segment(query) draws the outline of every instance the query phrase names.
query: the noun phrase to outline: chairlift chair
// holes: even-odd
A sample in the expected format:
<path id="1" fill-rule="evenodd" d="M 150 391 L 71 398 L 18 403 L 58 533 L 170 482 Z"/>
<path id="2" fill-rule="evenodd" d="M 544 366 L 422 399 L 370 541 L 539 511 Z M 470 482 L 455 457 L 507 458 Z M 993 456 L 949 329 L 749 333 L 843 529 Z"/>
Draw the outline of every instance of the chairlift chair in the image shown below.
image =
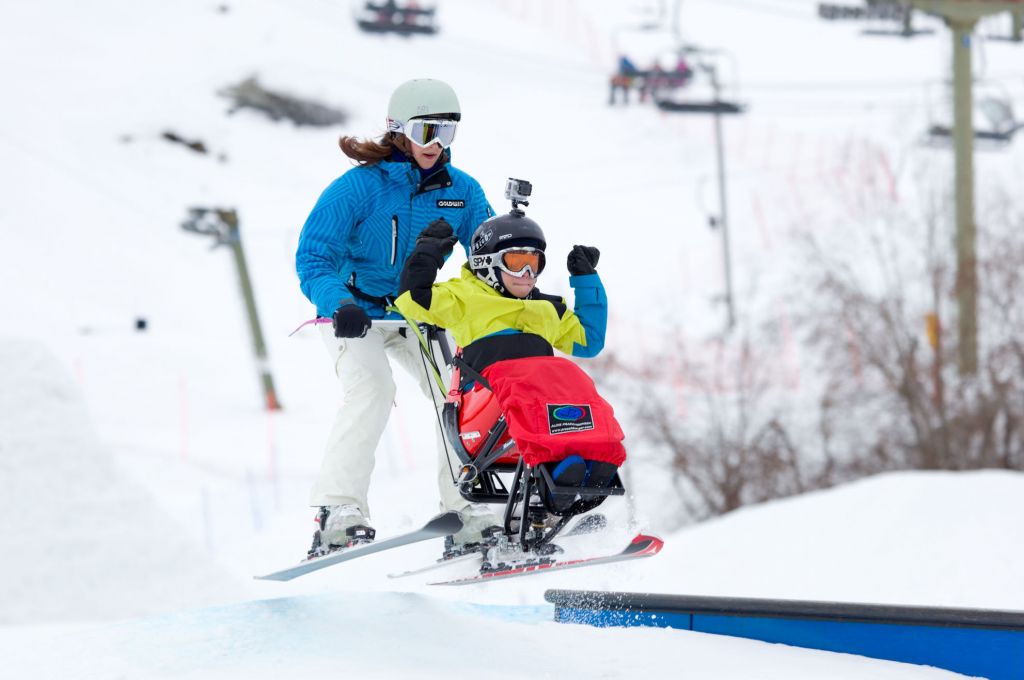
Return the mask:
<path id="1" fill-rule="evenodd" d="M 420 7 L 414 3 L 400 4 L 392 0 L 377 2 L 369 0 L 355 13 L 356 24 L 364 33 L 383 34 L 391 33 L 403 36 L 434 34 L 438 31 L 436 20 L 436 7 Z"/>
<path id="2" fill-rule="evenodd" d="M 888 0 L 884 2 L 867 3 L 869 7 L 880 8 L 892 8 L 892 13 L 885 13 L 883 17 L 868 20 L 874 24 L 861 30 L 862 35 L 889 37 L 911 38 L 924 35 L 930 35 L 935 33 L 934 28 L 915 28 L 913 24 L 914 8 L 907 3 L 896 0 Z M 898 28 L 893 26 L 894 21 L 901 23 Z"/>
<path id="3" fill-rule="evenodd" d="M 1009 19 L 1009 30 L 1004 33 L 1000 32 L 991 32 L 987 30 L 984 35 L 986 40 L 1013 42 L 1021 43 L 1024 38 L 1024 6 L 1020 9 L 1016 10 L 1007 17 L 1005 15 L 1001 16 L 988 17 L 981 20 L 982 26 L 988 29 L 998 25 L 998 29 L 1006 30 L 1005 27 L 1006 20 Z"/>
<path id="4" fill-rule="evenodd" d="M 659 92 L 686 87 L 693 78 L 692 65 L 686 70 L 678 70 L 686 53 L 686 46 L 681 44 L 677 36 L 659 24 L 643 25 L 623 25 L 613 30 L 613 45 L 615 54 L 619 55 L 619 62 L 610 78 L 612 89 L 610 103 L 615 104 L 616 92 L 621 92 L 628 103 L 630 90 L 639 90 L 641 101 L 657 98 Z M 630 62 L 630 68 L 623 68 L 623 60 Z"/>
<path id="5" fill-rule="evenodd" d="M 739 114 L 744 112 L 744 106 L 734 102 L 717 100 L 701 101 L 681 101 L 667 98 L 654 101 L 659 110 L 673 113 L 714 114 Z"/>
<path id="6" fill-rule="evenodd" d="M 715 66 L 707 61 L 697 62 L 697 66 L 693 71 L 694 75 L 693 82 L 686 88 L 667 94 L 659 94 L 653 101 L 659 110 L 673 113 L 696 114 L 739 114 L 745 112 L 745 106 L 736 102 L 721 98 Z M 699 54 L 703 53 L 708 54 L 706 50 L 691 48 L 692 52 Z"/>
<path id="7" fill-rule="evenodd" d="M 976 92 L 974 99 L 975 120 L 974 139 L 980 143 L 978 149 L 1001 149 L 1011 143 L 1015 132 L 1024 127 L 1024 123 L 1016 121 L 1012 106 L 1012 101 L 1001 84 L 989 81 L 980 81 L 975 84 Z M 948 82 L 944 88 L 945 96 L 942 105 L 929 107 L 929 125 L 927 131 L 927 143 L 934 146 L 947 147 L 952 144 L 952 114 L 950 110 L 951 94 Z M 932 116 L 936 107 L 944 112 L 943 118 L 937 121 Z M 988 125 L 978 126 L 977 121 L 985 121 Z"/>

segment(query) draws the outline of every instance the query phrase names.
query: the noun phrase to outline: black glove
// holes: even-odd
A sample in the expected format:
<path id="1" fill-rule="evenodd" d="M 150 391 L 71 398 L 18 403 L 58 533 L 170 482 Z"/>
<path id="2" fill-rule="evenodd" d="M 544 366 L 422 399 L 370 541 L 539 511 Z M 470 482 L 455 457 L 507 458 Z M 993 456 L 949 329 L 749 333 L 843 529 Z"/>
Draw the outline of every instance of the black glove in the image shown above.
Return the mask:
<path id="1" fill-rule="evenodd" d="M 359 338 L 364 337 L 371 326 L 371 320 L 361 307 L 353 303 L 341 305 L 334 313 L 332 319 L 335 336 L 339 338 Z"/>
<path id="2" fill-rule="evenodd" d="M 453 230 L 450 224 L 442 217 L 431 222 L 428 225 L 420 234 L 417 241 L 422 238 L 445 239 L 453 235 Z"/>
<path id="3" fill-rule="evenodd" d="M 570 274 L 574 276 L 594 274 L 600 257 L 600 252 L 598 248 L 590 246 L 574 245 L 567 258 L 567 267 Z"/>
<path id="4" fill-rule="evenodd" d="M 433 257 L 438 268 L 442 267 L 445 259 L 453 252 L 454 246 L 458 239 L 454 234 L 451 226 L 445 219 L 441 218 L 431 222 L 419 235 L 416 242 L 415 251 L 427 254 Z"/>

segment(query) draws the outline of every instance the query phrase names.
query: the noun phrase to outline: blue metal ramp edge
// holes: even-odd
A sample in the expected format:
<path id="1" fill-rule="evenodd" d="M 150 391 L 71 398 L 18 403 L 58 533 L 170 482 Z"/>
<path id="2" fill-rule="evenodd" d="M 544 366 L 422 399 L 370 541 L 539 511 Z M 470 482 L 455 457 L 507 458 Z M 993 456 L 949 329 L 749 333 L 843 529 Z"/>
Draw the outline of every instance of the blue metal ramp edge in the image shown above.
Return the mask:
<path id="1" fill-rule="evenodd" d="M 828 602 L 591 591 L 548 590 L 544 598 L 555 606 L 555 621 L 600 626 L 645 626 L 668 627 L 712 633 L 938 667 L 956 672 L 998 680 L 1019 680 L 1024 677 L 1024 612 L 1010 611 Z"/>

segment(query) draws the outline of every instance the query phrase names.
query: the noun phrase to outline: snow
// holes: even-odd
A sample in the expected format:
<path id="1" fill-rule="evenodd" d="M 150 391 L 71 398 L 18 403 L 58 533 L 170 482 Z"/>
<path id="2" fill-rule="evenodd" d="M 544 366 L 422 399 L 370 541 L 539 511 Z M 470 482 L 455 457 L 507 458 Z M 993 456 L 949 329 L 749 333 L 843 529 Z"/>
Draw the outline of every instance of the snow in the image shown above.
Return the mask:
<path id="1" fill-rule="evenodd" d="M 1004 471 L 981 471 L 968 473 L 922 472 L 889 473 L 831 490 L 812 493 L 738 511 L 679 532 L 665 546 L 662 558 L 643 566 L 654 592 L 681 582 L 688 593 L 740 597 L 770 596 L 775 598 L 1020 610 L 1024 608 L 1024 584 L 1020 581 L 1022 528 L 1014 518 L 1024 516 L 1024 474 Z"/>
<path id="2" fill-rule="evenodd" d="M 663 629 L 602 629 L 553 623 L 544 607 L 486 607 L 442 601 L 416 593 L 359 594 L 348 593 L 264 600 L 103 626 L 28 631 L 17 629 L 0 639 L 8 667 L 34 669 L 33 677 L 254 678 L 306 677 L 321 674 L 366 678 L 407 678 L 486 677 L 490 678 L 665 677 L 684 669 L 688 677 L 746 679 L 754 669 L 765 680 L 826 677 L 852 680 L 867 677 L 886 679 L 963 677 L 936 670 L 701 634 Z M 62 650 L 59 658 L 39 653 L 56 644 Z"/>
<path id="3" fill-rule="evenodd" d="M 1 339 L 0 360 L 6 383 L 0 394 L 0 499 L 4 521 L 0 525 L 0 545 L 4 545 L 3 578 L 0 582 L 0 625 L 139 615 L 207 602 L 212 597 L 240 597 L 246 592 L 164 513 L 157 512 L 146 490 L 122 471 L 95 435 L 75 384 L 61 372 L 54 357 L 33 342 Z M 194 565 L 188 569 L 177 568 L 182 564 Z"/>
<path id="4" fill-rule="evenodd" d="M 477 675 L 478 646 L 493 641 L 507 651 L 488 677 L 625 677 L 687 674 L 695 678 L 938 678 L 952 675 L 926 668 L 671 630 L 600 630 L 552 623 L 545 588 L 575 588 L 1024 609 L 1023 475 L 1006 472 L 894 474 L 742 511 L 674 533 L 660 466 L 635 450 L 631 472 L 641 526 L 668 539 L 664 552 L 650 560 L 467 588 L 433 589 L 422 579 L 390 580 L 384 574 L 434 559 L 437 545 L 419 544 L 281 584 L 252 581 L 252 576 L 293 563 L 307 548 L 313 527 L 306 497 L 339 396 L 316 332 L 286 335 L 313 312 L 298 290 L 292 260 L 300 225 L 322 187 L 349 166 L 334 144 L 339 133 L 369 135 L 383 131 L 383 104 L 396 82 L 428 73 L 454 84 L 465 108 L 454 161 L 479 179 L 498 210 L 506 176 L 526 177 L 536 187 L 530 214 L 546 228 L 554 263 L 577 241 L 599 245 L 612 308 L 609 348 L 656 346 L 673 326 L 698 343 L 722 324 L 719 236 L 704 227 L 716 204 L 710 120 L 662 115 L 647 107 L 607 108 L 606 81 L 627 3 L 445 0 L 438 13 L 444 33 L 436 39 L 371 38 L 356 33 L 348 5 L 320 0 L 152 3 L 55 1 L 8 4 L 0 30 L 0 78 L 4 84 L 0 218 L 0 546 L 0 654 L 11 677 L 279 677 L 344 668 L 357 677 L 454 677 Z M 752 108 L 725 125 L 738 290 L 762 287 L 782 314 L 793 304 L 776 284 L 788 277 L 792 229 L 849 228 L 841 197 L 856 182 L 878 181 L 885 158 L 904 202 L 913 167 L 948 168 L 948 156 L 907 143 L 929 122 L 920 84 L 940 81 L 949 59 L 945 32 L 910 42 L 860 38 L 852 26 L 817 23 L 812 4 L 693 1 L 683 4 L 683 34 L 693 42 L 730 49 L 728 83 Z M 370 499 L 380 535 L 411 529 L 436 511 L 432 450 L 418 450 L 433 422 L 411 380 L 400 374 L 397 408 L 382 442 Z M 191 205 L 237 206 L 283 413 L 263 412 L 241 303 L 228 252 L 177 227 Z M 229 117 L 218 90 L 257 72 L 264 84 L 344 107 L 352 120 L 338 129 L 298 129 L 243 111 Z M 978 156 L 979 199 L 989 190 L 983 178 L 1021 175 L 1019 143 L 1006 154 Z M 1009 44 L 984 45 L 989 76 L 1010 72 L 1017 54 Z M 165 129 L 206 142 L 213 153 L 202 157 L 159 139 Z M 545 289 L 567 294 L 566 279 L 552 273 Z M 626 521 L 624 503 L 607 503 L 612 520 Z"/>

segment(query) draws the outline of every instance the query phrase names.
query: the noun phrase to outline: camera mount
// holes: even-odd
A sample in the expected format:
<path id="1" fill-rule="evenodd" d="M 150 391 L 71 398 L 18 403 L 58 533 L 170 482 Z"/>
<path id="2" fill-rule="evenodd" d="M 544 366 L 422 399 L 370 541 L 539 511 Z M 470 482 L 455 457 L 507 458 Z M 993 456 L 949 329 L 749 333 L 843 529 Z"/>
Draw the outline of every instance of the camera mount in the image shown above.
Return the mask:
<path id="1" fill-rule="evenodd" d="M 528 199 L 532 193 L 532 184 L 525 180 L 512 178 L 508 178 L 505 190 L 505 198 L 512 201 L 513 213 L 525 214 L 519 207 L 519 205 L 529 206 Z"/>

